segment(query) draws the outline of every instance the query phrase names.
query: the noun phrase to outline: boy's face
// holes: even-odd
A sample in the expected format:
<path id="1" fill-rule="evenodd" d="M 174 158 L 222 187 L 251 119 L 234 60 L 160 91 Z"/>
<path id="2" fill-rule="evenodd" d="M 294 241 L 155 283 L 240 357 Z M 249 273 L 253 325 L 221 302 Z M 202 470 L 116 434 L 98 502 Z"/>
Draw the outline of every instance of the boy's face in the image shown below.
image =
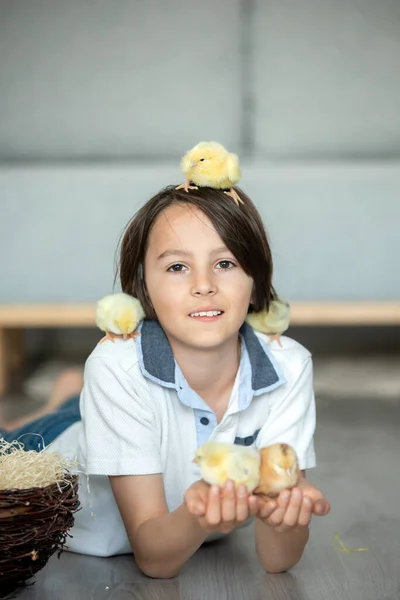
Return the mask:
<path id="1" fill-rule="evenodd" d="M 173 347 L 177 344 L 196 349 L 206 349 L 217 348 L 233 338 L 236 340 L 238 332 L 246 317 L 253 287 L 253 279 L 245 273 L 230 250 L 226 248 L 207 216 L 195 206 L 173 205 L 164 211 L 157 219 L 151 231 L 145 261 L 145 279 L 149 295 L 158 319 Z M 218 311 L 222 313 L 217 316 L 194 316 L 201 311 Z"/>

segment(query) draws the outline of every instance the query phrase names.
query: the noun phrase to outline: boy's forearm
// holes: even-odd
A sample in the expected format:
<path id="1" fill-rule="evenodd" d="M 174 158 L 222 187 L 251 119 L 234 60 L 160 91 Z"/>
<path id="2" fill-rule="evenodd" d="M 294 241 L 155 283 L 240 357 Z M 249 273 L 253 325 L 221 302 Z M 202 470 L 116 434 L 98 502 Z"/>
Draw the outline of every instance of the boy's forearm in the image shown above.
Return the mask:
<path id="1" fill-rule="evenodd" d="M 272 527 L 257 518 L 255 520 L 256 547 L 257 555 L 262 566 L 270 573 L 277 573 L 285 571 L 291 568 L 298 563 L 302 556 L 304 549 L 309 537 L 309 530 L 308 526 L 299 526 L 286 532 L 278 532 Z"/>
<path id="2" fill-rule="evenodd" d="M 196 551 L 207 537 L 207 532 L 203 530 L 194 516 L 190 514 L 185 505 L 181 505 L 176 510 L 156 518 L 150 519 L 141 525 L 138 529 L 135 536 L 134 551 L 136 561 L 139 567 L 146 575 L 156 578 L 169 578 L 175 576 L 186 562 Z"/>

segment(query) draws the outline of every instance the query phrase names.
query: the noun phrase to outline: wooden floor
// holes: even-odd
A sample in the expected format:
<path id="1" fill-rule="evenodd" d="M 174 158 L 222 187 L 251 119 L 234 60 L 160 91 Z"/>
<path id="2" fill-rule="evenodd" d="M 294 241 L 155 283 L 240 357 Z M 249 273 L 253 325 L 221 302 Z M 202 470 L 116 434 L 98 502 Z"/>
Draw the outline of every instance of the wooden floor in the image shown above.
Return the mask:
<path id="1" fill-rule="evenodd" d="M 318 429 L 316 439 L 318 469 L 310 472 L 310 479 L 323 488 L 332 503 L 332 512 L 327 518 L 314 518 L 311 529 L 311 537 L 302 561 L 290 572 L 280 575 L 269 575 L 263 572 L 256 559 L 251 528 L 235 533 L 230 538 L 203 547 L 189 562 L 178 577 L 172 580 L 150 580 L 139 573 L 131 556 L 103 559 L 64 553 L 59 560 L 54 556 L 36 578 L 36 584 L 17 593 L 18 600 L 126 600 L 130 599 L 153 600 L 398 600 L 400 595 L 400 404 L 354 400 L 346 402 L 337 399 L 332 402 L 325 400 L 318 404 Z M 332 536 L 337 531 L 347 548 L 368 547 L 366 552 L 342 553 L 333 547 Z"/>

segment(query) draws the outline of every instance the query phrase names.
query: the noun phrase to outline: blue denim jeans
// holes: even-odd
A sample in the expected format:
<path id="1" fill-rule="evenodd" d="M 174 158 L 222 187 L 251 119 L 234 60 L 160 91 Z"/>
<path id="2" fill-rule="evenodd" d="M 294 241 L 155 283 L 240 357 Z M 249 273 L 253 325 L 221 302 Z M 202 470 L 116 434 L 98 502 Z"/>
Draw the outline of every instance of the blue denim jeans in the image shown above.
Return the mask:
<path id="1" fill-rule="evenodd" d="M 67 400 L 57 411 L 48 414 L 38 419 L 11 431 L 7 431 L 0 429 L 0 437 L 3 437 L 8 443 L 17 440 L 24 444 L 24 449 L 40 451 L 47 446 L 64 431 L 70 426 L 81 419 L 79 407 L 79 400 L 80 396 L 76 395 Z"/>

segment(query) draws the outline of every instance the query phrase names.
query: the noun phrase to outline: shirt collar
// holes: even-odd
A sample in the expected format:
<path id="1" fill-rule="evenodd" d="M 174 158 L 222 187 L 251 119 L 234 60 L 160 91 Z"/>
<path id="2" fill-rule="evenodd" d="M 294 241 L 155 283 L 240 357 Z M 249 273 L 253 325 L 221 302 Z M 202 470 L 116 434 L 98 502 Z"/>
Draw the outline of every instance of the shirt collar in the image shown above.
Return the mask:
<path id="1" fill-rule="evenodd" d="M 241 381 L 240 386 L 242 392 L 245 388 L 254 395 L 258 395 L 265 392 L 271 391 L 286 382 L 279 366 L 273 357 L 266 343 L 256 335 L 251 326 L 245 322 L 240 329 L 240 333 L 242 341 L 242 350 L 240 364 Z M 178 366 L 174 358 L 169 341 L 158 321 L 145 319 L 139 326 L 140 335 L 137 340 L 139 364 L 143 375 L 149 379 L 163 386 L 173 388 L 177 388 L 176 374 Z M 248 405 L 251 399 L 246 392 L 245 404 Z"/>

